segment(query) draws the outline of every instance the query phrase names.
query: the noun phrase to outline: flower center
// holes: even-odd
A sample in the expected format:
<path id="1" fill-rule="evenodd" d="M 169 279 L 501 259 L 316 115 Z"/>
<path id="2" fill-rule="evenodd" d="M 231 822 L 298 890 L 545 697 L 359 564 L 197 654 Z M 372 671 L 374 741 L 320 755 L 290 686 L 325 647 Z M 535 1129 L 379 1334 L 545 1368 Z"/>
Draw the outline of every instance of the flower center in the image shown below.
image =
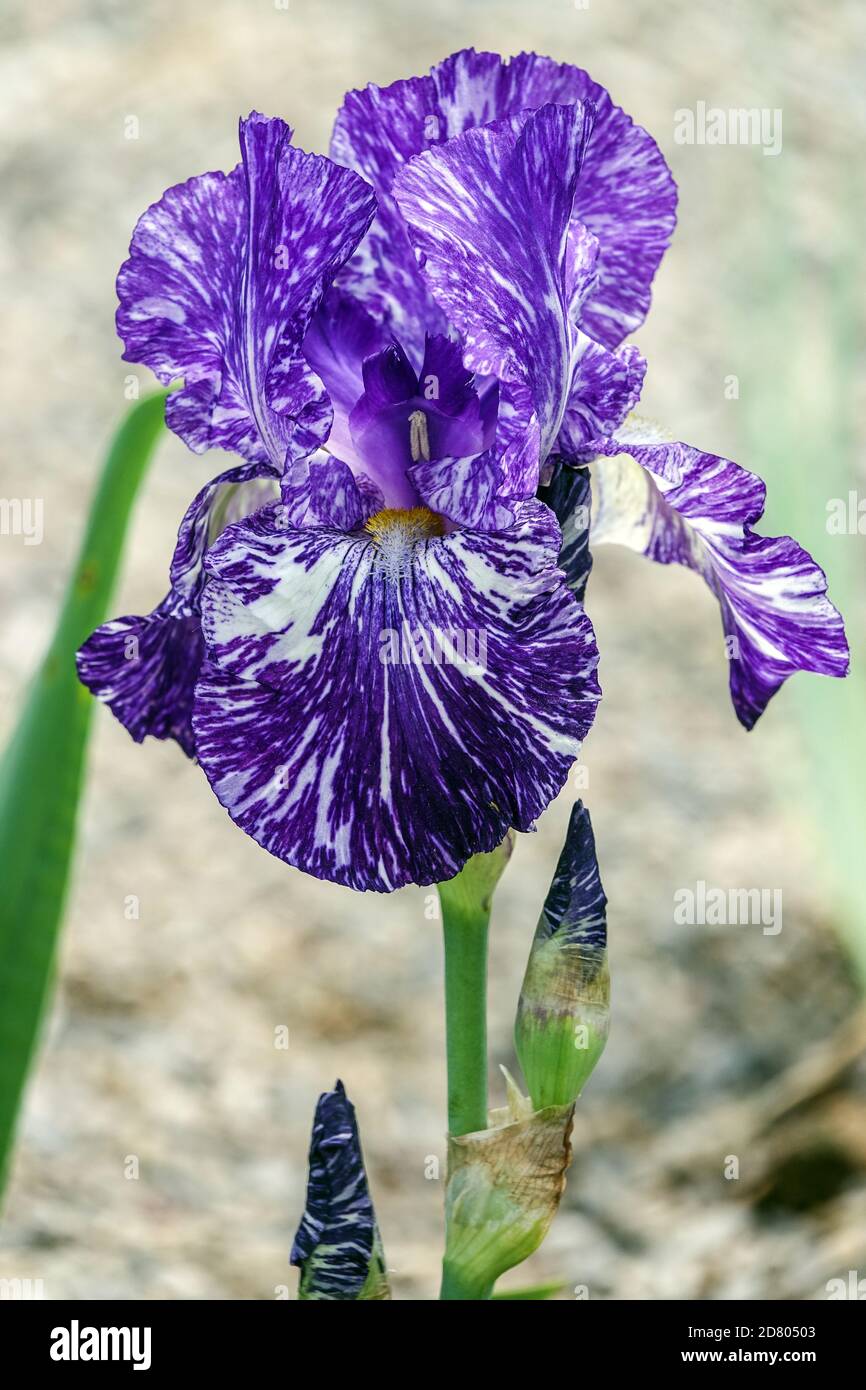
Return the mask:
<path id="1" fill-rule="evenodd" d="M 393 543 L 398 540 L 404 542 L 407 546 L 416 542 L 444 535 L 444 519 L 425 505 L 409 508 L 385 508 L 371 516 L 365 523 L 365 528 L 377 543 Z"/>
<path id="2" fill-rule="evenodd" d="M 445 519 L 424 505 L 411 508 L 385 508 L 371 516 L 365 523 L 365 530 L 370 534 L 379 554 L 378 558 L 390 578 L 398 579 L 408 573 L 415 547 L 426 540 L 445 535 Z"/>

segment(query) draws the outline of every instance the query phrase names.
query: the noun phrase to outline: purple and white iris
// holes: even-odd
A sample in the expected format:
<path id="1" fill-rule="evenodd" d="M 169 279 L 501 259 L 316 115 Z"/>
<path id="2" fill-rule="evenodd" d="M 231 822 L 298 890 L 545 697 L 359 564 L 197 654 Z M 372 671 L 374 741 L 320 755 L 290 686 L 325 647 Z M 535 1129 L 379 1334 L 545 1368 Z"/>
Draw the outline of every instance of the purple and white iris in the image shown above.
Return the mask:
<path id="1" fill-rule="evenodd" d="M 587 465 L 592 461 L 593 543 L 611 539 L 698 571 L 719 599 L 725 634 L 737 643 L 730 680 L 737 715 L 750 727 L 784 679 L 796 669 L 845 674 L 847 645 L 821 571 L 793 541 L 754 535 L 764 498 L 759 480 L 733 463 L 665 439 L 634 417 L 646 363 L 625 339 L 646 317 L 652 279 L 675 226 L 676 185 L 657 146 L 584 71 L 527 53 L 510 61 L 467 49 L 418 78 L 349 94 L 337 118 L 329 158 L 300 152 L 284 122 L 254 114 L 240 124 L 241 162 L 229 175 L 209 173 L 170 190 L 140 218 L 118 284 L 124 357 L 183 387 L 167 398 L 166 421 L 196 453 L 220 446 L 244 460 L 203 488 L 182 520 L 168 595 L 149 617 L 124 617 L 97 630 L 79 653 L 80 677 L 136 737 L 173 737 L 198 760 L 230 816 L 273 855 L 325 879 L 376 891 L 451 878 L 474 852 L 493 850 L 511 826 L 526 831 L 564 783 L 599 701 L 595 639 L 581 601 L 589 562 L 586 531 Z"/>

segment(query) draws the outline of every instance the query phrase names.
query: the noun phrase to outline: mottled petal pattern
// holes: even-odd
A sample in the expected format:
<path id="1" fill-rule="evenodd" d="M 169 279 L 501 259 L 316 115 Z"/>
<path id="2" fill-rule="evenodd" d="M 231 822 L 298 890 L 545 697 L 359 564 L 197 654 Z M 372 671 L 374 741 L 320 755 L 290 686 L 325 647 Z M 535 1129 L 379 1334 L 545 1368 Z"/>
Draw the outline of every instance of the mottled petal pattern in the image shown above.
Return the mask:
<path id="1" fill-rule="evenodd" d="M 338 285 L 360 303 L 420 360 L 426 331 L 444 332 L 447 324 L 420 273 L 417 260 L 391 190 L 396 175 L 407 160 L 426 148 L 438 130 L 430 78 L 417 78 L 381 89 L 374 85 L 348 93 L 336 121 L 330 151 L 333 160 L 358 172 L 375 187 L 378 213 L 369 234 L 338 277 Z"/>
<path id="2" fill-rule="evenodd" d="M 237 823 L 274 855 L 307 871 L 353 887 L 386 891 L 410 882 L 431 883 L 453 876 L 474 852 L 494 849 L 511 827 L 527 830 L 562 785 L 593 717 L 599 693 L 595 673 L 597 657 L 591 627 L 556 566 L 560 535 L 552 512 L 532 500 L 515 506 L 514 526 L 499 532 L 424 533 L 424 516 L 409 511 L 395 527 L 371 518 L 369 532 L 347 536 L 321 530 L 287 528 L 277 509 L 266 509 L 226 531 L 208 555 L 203 620 L 210 658 L 198 685 L 194 721 L 198 755 L 216 793 Z"/>
<path id="3" fill-rule="evenodd" d="M 423 151 L 470 129 L 549 104 L 589 103 L 595 110 L 595 125 L 575 199 L 574 216 L 599 238 L 601 250 L 598 278 L 581 316 L 581 325 L 592 338 L 614 348 L 646 317 L 652 280 L 675 227 L 677 194 L 672 175 L 655 141 L 613 102 L 608 92 L 579 68 L 528 52 L 505 62 L 499 55 L 466 49 L 450 56 L 425 76 L 349 93 L 335 123 L 331 157 L 358 170 L 373 183 L 379 197 L 380 217 L 360 253 L 351 264 L 351 285 L 382 313 L 398 313 L 404 303 L 421 322 L 425 298 L 390 194 L 401 165 Z M 399 336 L 409 341 L 404 327 Z"/>
<path id="4" fill-rule="evenodd" d="M 203 558 L 208 548 L 227 526 L 249 515 L 260 507 L 272 502 L 279 496 L 279 487 L 274 469 L 266 464 L 248 463 L 234 467 L 215 477 L 200 490 L 188 508 L 180 524 L 177 541 L 170 567 L 172 590 L 177 600 L 191 609 L 197 607 L 204 581 Z"/>
<path id="5" fill-rule="evenodd" d="M 240 124 L 242 163 L 230 174 L 208 173 L 171 189 L 140 218 L 118 280 L 118 332 L 125 344 L 124 360 L 146 364 L 165 383 L 183 377 L 184 388 L 168 397 L 166 421 L 196 453 L 217 446 L 281 468 L 287 455 L 311 450 L 327 436 L 332 414 L 322 383 L 301 355 L 301 343 L 323 292 L 368 227 L 375 208 L 373 193 L 361 179 L 320 156 L 306 154 L 290 144 L 291 131 L 284 123 L 254 114 Z"/>
<path id="6" fill-rule="evenodd" d="M 533 113 L 474 130 L 406 164 L 395 184 L 395 195 L 423 262 L 434 296 L 464 338 L 464 361 L 481 376 L 494 375 L 509 386 L 516 412 L 501 449 L 507 492 L 516 497 L 531 495 L 537 486 L 539 467 L 556 438 L 570 394 L 575 331 L 568 315 L 573 288 L 567 277 L 575 262 L 568 254 L 568 230 L 581 162 L 592 120 L 582 105 L 560 107 L 546 106 Z"/>
<path id="7" fill-rule="evenodd" d="M 782 683 L 798 669 L 842 677 L 848 670 L 848 649 L 841 616 L 827 598 L 824 572 L 791 537 L 763 538 L 751 529 L 763 513 L 765 486 L 759 478 L 728 460 L 685 445 L 657 440 L 627 445 L 613 441 L 598 441 L 598 451 L 609 455 L 593 465 L 591 543 L 618 542 L 661 563 L 678 563 L 699 572 L 719 601 L 730 665 L 730 687 L 736 714 L 745 728 L 751 728 Z"/>
<path id="8" fill-rule="evenodd" d="M 501 530 L 513 524 L 514 511 L 501 496 L 504 483 L 503 469 L 493 450 L 489 450 L 477 455 L 461 458 L 446 458 L 419 464 L 409 469 L 409 476 L 423 501 L 434 511 L 463 526 L 484 530 Z"/>
<path id="9" fill-rule="evenodd" d="M 694 451 L 687 445 L 673 439 L 669 433 L 652 420 L 634 413 L 628 416 L 612 437 L 602 436 L 589 441 L 580 451 L 580 462 L 589 462 L 600 453 L 611 455 L 627 453 L 638 459 L 643 467 L 651 473 L 672 483 L 680 483 L 689 465 L 690 456 Z"/>
<path id="10" fill-rule="evenodd" d="M 282 494 L 287 507 L 287 518 L 293 525 L 318 526 L 341 531 L 352 531 L 362 526 L 368 517 L 382 506 L 381 493 L 364 478 L 354 476 L 348 465 L 320 450 L 309 462 L 299 464 L 283 479 Z"/>
<path id="11" fill-rule="evenodd" d="M 171 593 L 151 615 L 122 617 L 99 627 L 76 654 L 79 679 L 98 699 L 107 705 L 137 743 L 149 735 L 161 739 L 173 738 L 190 758 L 195 754 L 191 717 L 193 696 L 203 657 L 204 648 L 199 617 L 178 610 Z"/>
<path id="12" fill-rule="evenodd" d="M 337 1080 L 334 1090 L 321 1094 L 317 1104 L 309 1154 L 309 1169 L 305 1211 L 292 1247 L 291 1263 L 301 1269 L 299 1299 L 315 1301 L 352 1301 L 389 1298 L 383 1252 L 367 1182 L 354 1107 L 346 1095 L 342 1082 Z"/>
<path id="13" fill-rule="evenodd" d="M 577 332 L 573 347 L 570 392 L 555 448 L 563 454 L 579 455 L 590 443 L 599 437 L 613 434 L 623 423 L 639 400 L 646 369 L 646 361 L 634 345 L 621 347 L 612 352 L 592 340 L 584 333 Z"/>
<path id="14" fill-rule="evenodd" d="M 764 484 L 732 462 L 668 438 L 633 415 L 647 364 L 624 340 L 646 317 L 653 277 L 675 226 L 676 187 L 658 147 L 583 70 L 526 52 L 511 61 L 469 49 L 454 54 L 422 77 L 348 94 L 333 131 L 332 160 L 295 149 L 288 126 L 255 113 L 240 123 L 241 162 L 231 174 L 208 173 L 169 190 L 140 220 L 117 282 L 125 357 L 182 386 L 167 399 L 166 422 L 196 451 L 222 446 L 246 460 L 202 489 L 181 523 L 167 598 L 147 617 L 124 617 L 97 629 L 78 655 L 81 678 L 136 737 L 172 737 L 200 761 L 218 798 L 237 824 L 282 862 L 355 889 L 380 891 L 450 879 L 474 853 L 495 848 L 511 828 L 527 830 L 563 784 L 600 698 L 594 637 L 582 603 L 595 544 L 616 540 L 662 563 L 680 563 L 702 576 L 720 605 L 737 717 L 750 729 L 782 682 L 797 669 L 844 676 L 849 658 L 841 618 L 827 599 L 824 574 L 792 539 L 757 536 Z M 536 937 L 522 996 L 519 1044 L 535 1107 L 571 1102 L 602 1048 L 608 1025 L 604 906 L 588 814 L 578 805 Z M 301 1298 L 364 1298 L 379 1251 L 352 1109 L 339 1082 L 316 1112 L 308 1208 L 292 1255 L 302 1267 Z M 583 1018 L 594 1041 L 575 1061 L 571 1033 Z M 550 1091 L 550 1059 L 568 1073 Z"/>
<path id="15" fill-rule="evenodd" d="M 182 520 L 171 566 L 172 589 L 159 606 L 148 616 L 128 616 L 111 621 L 97 629 L 80 649 L 76 660 L 80 679 L 100 701 L 106 704 L 138 743 L 146 736 L 175 739 L 188 756 L 195 756 L 192 720 L 193 693 L 205 653 L 198 605 L 204 580 L 202 562 L 206 550 L 226 526 L 246 516 L 278 496 L 277 484 L 267 465 L 245 464 L 229 470 L 201 489 Z"/>

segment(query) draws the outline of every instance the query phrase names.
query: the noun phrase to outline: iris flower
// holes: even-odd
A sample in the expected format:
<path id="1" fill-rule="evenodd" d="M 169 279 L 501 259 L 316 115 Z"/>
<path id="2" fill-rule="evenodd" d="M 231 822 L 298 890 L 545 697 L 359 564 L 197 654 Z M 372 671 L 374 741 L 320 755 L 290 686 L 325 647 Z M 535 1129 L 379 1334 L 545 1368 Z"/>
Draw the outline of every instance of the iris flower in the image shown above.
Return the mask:
<path id="1" fill-rule="evenodd" d="M 337 117 L 329 158 L 298 150 L 285 123 L 254 113 L 240 124 L 241 163 L 229 174 L 209 173 L 171 189 L 140 218 L 117 283 L 124 359 L 149 366 L 163 383 L 183 382 L 167 399 L 166 422 L 196 453 L 218 446 L 243 460 L 200 491 L 182 520 L 167 596 L 148 617 L 124 617 L 97 630 L 79 653 L 80 677 L 138 739 L 169 736 L 198 761 L 232 819 L 276 857 L 325 879 L 375 891 L 451 878 L 474 853 L 494 849 L 511 827 L 527 831 L 564 783 L 599 701 L 595 638 L 581 601 L 588 568 L 587 509 L 592 486 L 592 544 L 617 540 L 659 561 L 693 568 L 716 594 L 731 652 L 731 692 L 738 717 L 749 728 L 787 676 L 800 669 L 842 676 L 848 666 L 844 632 L 821 571 L 793 540 L 758 537 L 764 485 L 737 464 L 672 440 L 634 415 L 647 364 L 626 338 L 645 319 L 653 276 L 675 228 L 676 185 L 657 146 L 583 70 L 528 53 L 510 61 L 467 49 L 420 77 L 349 93 Z"/>

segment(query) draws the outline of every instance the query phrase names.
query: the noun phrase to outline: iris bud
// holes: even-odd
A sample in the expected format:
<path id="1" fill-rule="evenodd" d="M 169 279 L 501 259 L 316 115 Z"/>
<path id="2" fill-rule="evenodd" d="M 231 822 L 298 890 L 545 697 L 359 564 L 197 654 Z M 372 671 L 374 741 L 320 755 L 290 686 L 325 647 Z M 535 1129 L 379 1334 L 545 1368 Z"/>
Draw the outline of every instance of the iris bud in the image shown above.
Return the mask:
<path id="1" fill-rule="evenodd" d="M 354 1108 L 346 1095 L 342 1082 L 338 1080 L 333 1091 L 322 1094 L 318 1101 L 311 1140 L 306 1208 L 293 1244 L 290 1262 L 301 1269 L 298 1299 L 314 1301 L 366 1301 L 390 1299 L 382 1247 L 366 1177 Z"/>
<path id="2" fill-rule="evenodd" d="M 601 885 L 589 813 L 579 800 L 573 808 L 566 839 L 536 930 L 522 986 L 515 1028 L 515 1045 L 534 1108 L 572 1104 L 581 1091 L 603 1051 L 608 1034 L 610 986 L 606 944 L 606 898 Z"/>

